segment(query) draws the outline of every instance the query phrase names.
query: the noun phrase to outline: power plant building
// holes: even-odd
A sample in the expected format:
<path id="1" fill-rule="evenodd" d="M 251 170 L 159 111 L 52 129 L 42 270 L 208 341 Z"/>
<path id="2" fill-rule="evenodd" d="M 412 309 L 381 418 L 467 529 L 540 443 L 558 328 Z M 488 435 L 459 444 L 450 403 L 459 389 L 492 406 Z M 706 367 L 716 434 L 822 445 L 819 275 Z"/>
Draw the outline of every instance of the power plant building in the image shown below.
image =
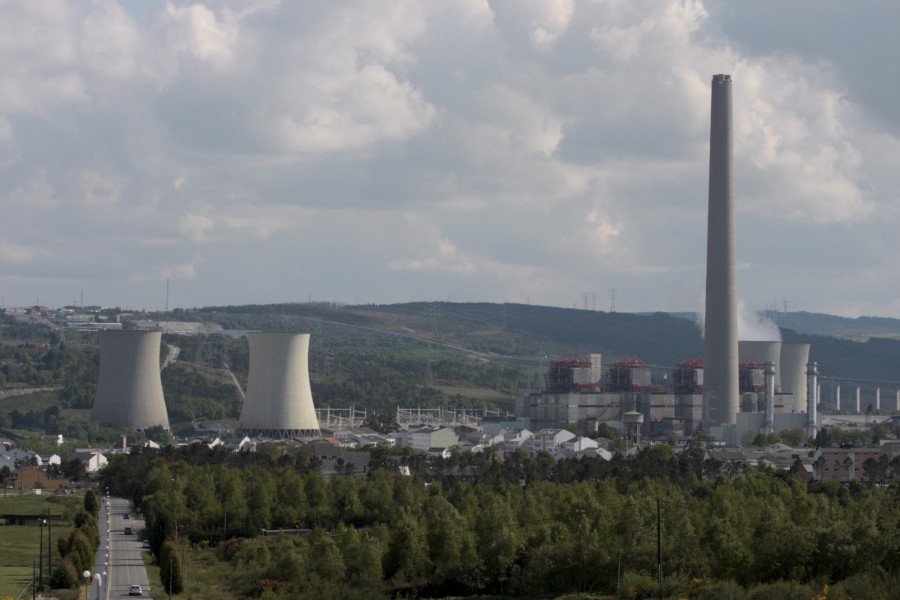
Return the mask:
<path id="1" fill-rule="evenodd" d="M 559 428 L 576 423 L 583 431 L 593 431 L 601 421 L 622 424 L 625 414 L 637 412 L 644 416 L 641 424 L 642 434 L 660 433 L 680 435 L 690 435 L 699 430 L 703 421 L 702 372 L 702 361 L 679 365 L 684 382 L 670 391 L 651 382 L 651 366 L 634 357 L 624 357 L 601 371 L 603 376 L 588 382 L 587 371 L 600 372 L 599 355 L 593 355 L 590 363 L 572 354 L 553 363 L 548 370 L 547 391 L 518 396 L 516 415 L 529 418 L 532 429 Z"/>
<path id="2" fill-rule="evenodd" d="M 169 422 L 164 399 L 160 375 L 160 358 L 161 332 L 141 330 L 109 330 L 99 332 L 100 352 L 99 380 L 90 419 L 101 426 L 122 427 L 144 430 L 157 425 L 169 430 Z"/>
<path id="3" fill-rule="evenodd" d="M 238 431 L 246 435 L 275 438 L 308 437 L 319 435 L 320 431 L 312 396 L 308 368 L 309 334 L 273 332 L 249 332 L 250 361 L 248 387 L 238 426 Z"/>
<path id="4" fill-rule="evenodd" d="M 625 357 L 602 369 L 602 378 L 588 378 L 588 372 L 601 370 L 595 361 L 588 362 L 573 354 L 551 364 L 547 372 L 546 391 L 521 395 L 517 398 L 516 417 L 527 418 L 532 429 L 555 428 L 577 425 L 585 432 L 594 431 L 603 421 L 623 428 L 626 413 L 640 413 L 643 417 L 640 426 L 641 434 L 651 436 L 688 435 L 707 430 L 708 419 L 704 396 L 705 367 L 703 359 L 687 358 L 661 377 L 658 369 L 634 357 Z M 781 364 L 783 379 L 795 381 L 800 377 L 807 378 L 808 364 L 781 358 L 782 342 L 761 342 L 741 345 L 747 356 L 741 358 L 739 392 L 741 406 L 728 430 L 731 443 L 739 443 L 745 431 L 768 432 L 809 427 L 816 414 L 808 416 L 804 407 L 798 411 L 795 407 L 807 402 L 806 386 L 799 392 L 788 393 L 775 387 L 775 374 Z M 801 356 L 808 356 L 808 345 L 795 351 Z M 651 369 L 657 369 L 656 379 L 652 377 Z M 756 357 L 756 353 L 765 358 L 765 363 Z M 767 359 L 777 356 L 778 362 Z"/>

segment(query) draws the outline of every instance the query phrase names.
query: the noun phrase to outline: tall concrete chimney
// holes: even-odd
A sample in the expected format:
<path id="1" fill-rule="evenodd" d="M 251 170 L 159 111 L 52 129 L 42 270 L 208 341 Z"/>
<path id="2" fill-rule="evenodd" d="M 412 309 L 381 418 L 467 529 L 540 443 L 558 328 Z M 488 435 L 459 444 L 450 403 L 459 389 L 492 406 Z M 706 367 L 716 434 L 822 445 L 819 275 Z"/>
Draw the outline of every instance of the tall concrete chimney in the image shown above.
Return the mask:
<path id="1" fill-rule="evenodd" d="M 807 362 L 807 420 L 808 418 L 807 433 L 808 437 L 815 438 L 818 430 L 817 407 L 817 395 L 816 391 L 818 386 L 817 381 L 818 372 L 816 362 Z"/>
<path id="2" fill-rule="evenodd" d="M 739 406 L 736 251 L 732 123 L 732 81 L 730 75 L 718 74 L 712 80 L 708 218 L 705 322 L 704 377 L 704 401 L 709 409 L 709 418 L 713 423 L 735 424 Z"/>
<path id="3" fill-rule="evenodd" d="M 774 406 L 775 384 L 775 379 L 776 371 L 774 362 L 770 361 L 765 363 L 765 398 L 766 402 L 764 428 L 764 433 L 768 435 L 774 433 L 774 418 L 775 410 Z"/>

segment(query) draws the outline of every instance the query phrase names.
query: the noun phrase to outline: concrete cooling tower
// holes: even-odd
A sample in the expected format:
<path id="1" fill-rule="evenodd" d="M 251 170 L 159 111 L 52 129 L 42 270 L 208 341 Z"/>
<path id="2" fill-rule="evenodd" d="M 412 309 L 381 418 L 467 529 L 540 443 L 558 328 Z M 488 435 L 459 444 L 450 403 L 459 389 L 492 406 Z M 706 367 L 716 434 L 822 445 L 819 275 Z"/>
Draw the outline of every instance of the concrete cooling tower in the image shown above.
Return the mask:
<path id="1" fill-rule="evenodd" d="M 711 87 L 711 118 L 708 211 L 705 323 L 704 340 L 704 404 L 708 408 L 710 422 L 720 424 L 734 424 L 739 410 L 739 362 L 738 351 L 736 251 L 732 124 L 732 84 L 731 75 L 713 75 Z"/>
<path id="2" fill-rule="evenodd" d="M 809 361 L 810 343 L 784 343 L 781 348 L 780 367 L 782 392 L 793 394 L 793 406 L 784 408 L 787 412 L 807 412 L 807 365 Z"/>
<path id="3" fill-rule="evenodd" d="M 98 385 L 90 419 L 103 426 L 124 427 L 142 430 L 158 425 L 168 430 L 169 424 L 160 377 L 160 354 L 161 332 L 141 330 L 109 330 L 100 332 L 100 365 Z"/>
<path id="4" fill-rule="evenodd" d="M 253 436 L 279 438 L 315 436 L 320 433 L 311 391 L 308 368 L 309 334 L 249 332 L 250 362 L 248 388 L 238 426 L 239 432 Z"/>
<path id="5" fill-rule="evenodd" d="M 782 385 L 781 380 L 781 368 L 782 342 L 778 341 L 739 341 L 739 357 L 740 361 L 747 359 L 754 358 L 764 365 L 771 361 L 775 366 L 774 384 L 776 388 Z"/>

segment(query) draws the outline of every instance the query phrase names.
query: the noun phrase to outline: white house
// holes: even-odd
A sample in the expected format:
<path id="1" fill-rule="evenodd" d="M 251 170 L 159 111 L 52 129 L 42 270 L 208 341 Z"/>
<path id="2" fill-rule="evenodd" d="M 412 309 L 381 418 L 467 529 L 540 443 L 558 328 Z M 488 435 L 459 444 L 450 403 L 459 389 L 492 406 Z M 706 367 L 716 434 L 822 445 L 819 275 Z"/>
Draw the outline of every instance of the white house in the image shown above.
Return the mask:
<path id="1" fill-rule="evenodd" d="M 61 457 L 56 454 L 35 454 L 32 458 L 35 467 L 47 467 L 51 465 L 61 465 Z"/>
<path id="2" fill-rule="evenodd" d="M 108 464 L 108 460 L 104 455 L 97 451 L 89 450 L 78 450 L 68 455 L 67 459 L 69 460 L 76 459 L 81 461 L 87 473 L 94 473 L 98 471 Z"/>
<path id="3" fill-rule="evenodd" d="M 585 437 L 577 437 L 562 444 L 562 448 L 567 451 L 575 453 L 585 451 L 583 450 L 599 448 L 600 444 L 596 440 Z"/>
<path id="4" fill-rule="evenodd" d="M 534 438 L 525 442 L 524 447 L 532 456 L 541 452 L 548 452 L 553 453 L 554 450 L 560 447 L 565 443 L 576 438 L 575 434 L 565 429 L 542 429 L 534 434 Z"/>
<path id="5" fill-rule="evenodd" d="M 526 429 L 506 428 L 501 433 L 503 440 L 499 446 L 504 455 L 513 453 L 517 449 L 522 447 L 527 443 L 534 438 L 534 434 Z"/>
<path id="6" fill-rule="evenodd" d="M 401 445 L 411 447 L 416 451 L 426 452 L 433 448 L 448 448 L 459 444 L 459 439 L 452 427 L 425 426 L 420 428 L 408 430 L 402 438 Z"/>

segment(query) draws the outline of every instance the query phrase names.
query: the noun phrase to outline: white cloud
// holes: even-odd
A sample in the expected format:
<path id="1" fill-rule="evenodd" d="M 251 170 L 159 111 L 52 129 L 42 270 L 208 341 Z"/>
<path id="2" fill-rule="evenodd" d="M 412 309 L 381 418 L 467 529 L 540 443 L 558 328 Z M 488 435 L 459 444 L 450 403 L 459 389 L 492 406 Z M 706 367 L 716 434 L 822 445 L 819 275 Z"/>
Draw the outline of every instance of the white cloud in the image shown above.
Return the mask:
<path id="1" fill-rule="evenodd" d="M 49 208 L 57 205 L 55 186 L 48 181 L 46 171 L 41 170 L 22 185 L 11 192 L 10 197 L 12 203 L 38 208 L 38 207 Z"/>
<path id="2" fill-rule="evenodd" d="M 223 69 L 231 63 L 233 56 L 233 48 L 238 36 L 238 26 L 237 19 L 230 9 L 226 8 L 217 13 L 202 4 L 192 4 L 186 7 L 179 7 L 168 1 L 165 7 L 165 17 L 169 22 L 168 34 L 170 46 L 192 58 L 218 69 Z"/>
<path id="3" fill-rule="evenodd" d="M 23 263 L 48 259 L 51 255 L 47 250 L 40 248 L 32 247 L 11 243 L 0 237 L 0 262 Z"/>
<path id="4" fill-rule="evenodd" d="M 366 296 L 388 301 L 435 297 L 511 299 L 569 306 L 587 289 L 618 288 L 623 310 L 691 310 L 704 276 L 710 78 L 715 72 L 734 75 L 735 163 L 742 293 L 750 307 L 783 295 L 798 309 L 898 311 L 891 272 L 898 252 L 900 120 L 850 84 L 858 69 L 888 73 L 891 63 L 878 64 L 845 41 L 810 40 L 807 51 L 789 35 L 770 52 L 760 40 L 776 39 L 777 15 L 763 18 L 752 4 L 729 9 L 746 18 L 727 20 L 719 0 L 613 0 L 394 2 L 386 4 L 169 0 L 131 14 L 113 1 L 8 3 L 0 24 L 0 222 L 0 289 L 71 300 L 71 282 L 82 276 L 115 297 L 97 302 L 140 305 L 142 292 L 158 299 L 158 277 L 185 278 L 178 301 L 195 305 L 296 297 L 305 286 L 340 302 Z M 815 17 L 820 24 L 839 11 L 834 27 L 852 33 L 888 13 L 869 4 L 850 13 L 825 6 Z M 883 79 L 862 91 L 888 91 L 897 84 Z M 785 15 L 799 11 L 796 1 L 786 0 Z M 900 46 L 886 37 L 885 57 Z M 741 33 L 741 21 L 753 22 L 754 31 Z M 249 283 L 235 290 L 235 276 Z"/>
<path id="5" fill-rule="evenodd" d="M 215 224 L 213 220 L 205 216 L 193 214 L 187 214 L 181 218 L 178 228 L 182 235 L 195 242 L 205 242 L 210 240 L 210 234 L 215 228 Z"/>
<path id="6" fill-rule="evenodd" d="M 165 268 L 159 273 L 159 278 L 164 279 L 196 279 L 195 266 L 194 262 L 172 265 Z"/>
<path id="7" fill-rule="evenodd" d="M 101 208 L 110 207 L 119 203 L 122 194 L 125 188 L 125 183 L 122 177 L 117 174 L 103 174 L 93 171 L 85 171 L 82 175 L 82 186 L 83 200 L 86 205 Z"/>

